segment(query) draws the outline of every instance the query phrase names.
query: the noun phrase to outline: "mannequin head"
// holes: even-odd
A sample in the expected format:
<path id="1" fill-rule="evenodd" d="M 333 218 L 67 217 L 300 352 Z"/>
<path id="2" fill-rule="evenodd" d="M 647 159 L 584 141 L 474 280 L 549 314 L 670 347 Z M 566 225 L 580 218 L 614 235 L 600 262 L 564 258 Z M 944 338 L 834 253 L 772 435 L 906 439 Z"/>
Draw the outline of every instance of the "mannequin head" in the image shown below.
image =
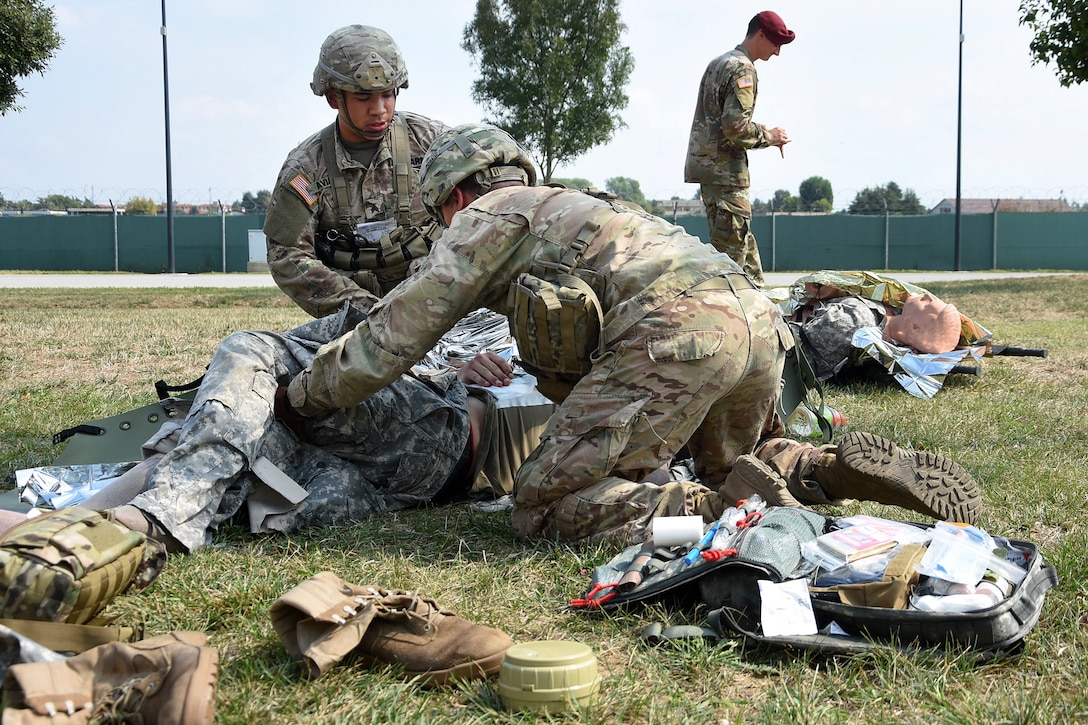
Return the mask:
<path id="1" fill-rule="evenodd" d="M 906 346 L 923 353 L 941 353 L 953 351 L 960 341 L 961 321 L 957 308 L 953 305 L 944 302 L 927 292 L 921 295 L 911 295 L 904 303 L 901 314 L 887 318 L 883 334 L 885 339 Z"/>

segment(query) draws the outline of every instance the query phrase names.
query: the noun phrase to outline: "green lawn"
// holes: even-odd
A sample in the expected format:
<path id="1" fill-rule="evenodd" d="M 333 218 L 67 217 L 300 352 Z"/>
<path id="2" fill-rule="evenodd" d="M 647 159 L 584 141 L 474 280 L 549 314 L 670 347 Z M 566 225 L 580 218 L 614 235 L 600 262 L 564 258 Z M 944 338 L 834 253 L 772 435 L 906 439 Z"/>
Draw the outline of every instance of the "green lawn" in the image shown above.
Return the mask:
<path id="1" fill-rule="evenodd" d="M 568 601 L 584 592 L 590 570 L 616 553 L 615 547 L 529 544 L 513 539 L 506 514 L 475 512 L 464 506 L 401 512 L 347 528 L 254 539 L 239 528 L 222 532 L 213 548 L 170 560 L 162 576 L 145 592 L 121 597 L 108 609 L 124 623 L 144 622 L 148 636 L 178 629 L 205 630 L 220 654 L 219 723 L 535 723 L 539 718 L 501 710 L 494 687 L 481 683 L 426 691 L 385 674 L 343 664 L 313 682 L 303 678 L 273 632 L 267 611 L 274 599 L 309 575 L 327 569 L 352 582 L 418 590 L 468 618 L 504 629 L 517 641 L 565 638 L 588 643 L 598 655 L 604 683 L 598 705 L 578 716 L 552 718 L 561 722 L 616 723 L 1051 723 L 1088 722 L 1088 355 L 1088 275 L 1075 276 L 929 285 L 930 289 L 993 331 L 998 343 L 1050 349 L 1049 358 L 988 358 L 982 377 L 954 376 L 933 401 L 920 401 L 889 385 L 859 384 L 829 390 L 829 403 L 846 414 L 849 429 L 872 431 L 906 445 L 947 453 L 977 476 L 985 498 L 980 526 L 995 534 L 1034 541 L 1059 572 L 1060 585 L 1049 592 L 1041 619 L 1019 659 L 976 665 L 959 656 L 886 654 L 837 658 L 745 649 L 734 642 L 653 649 L 641 644 L 638 633 L 650 622 L 703 624 L 704 611 L 655 607 L 608 614 L 567 611 Z M 222 336 L 241 328 L 285 329 L 306 319 L 278 290 L 34 290 L 2 289 L 0 304 L 0 478 L 11 480 L 16 469 L 48 464 L 56 454 L 49 437 L 61 429 L 154 401 L 154 381 L 186 382 L 199 376 Z M 910 513 L 864 503 L 846 510 L 912 519 Z"/>

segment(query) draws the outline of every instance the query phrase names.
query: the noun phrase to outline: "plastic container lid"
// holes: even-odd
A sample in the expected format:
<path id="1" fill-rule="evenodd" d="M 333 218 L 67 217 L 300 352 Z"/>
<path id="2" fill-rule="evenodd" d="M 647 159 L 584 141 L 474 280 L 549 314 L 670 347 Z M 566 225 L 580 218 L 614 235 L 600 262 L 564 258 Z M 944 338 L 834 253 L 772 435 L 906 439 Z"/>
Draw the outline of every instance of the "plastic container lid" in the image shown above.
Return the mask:
<path id="1" fill-rule="evenodd" d="M 600 685 L 596 658 L 591 648 L 584 644 L 572 641 L 554 640 L 529 642 L 513 645 L 506 653 L 499 672 L 498 692 L 505 705 L 513 710 L 531 710 L 552 713 L 575 710 L 587 706 L 594 701 Z"/>

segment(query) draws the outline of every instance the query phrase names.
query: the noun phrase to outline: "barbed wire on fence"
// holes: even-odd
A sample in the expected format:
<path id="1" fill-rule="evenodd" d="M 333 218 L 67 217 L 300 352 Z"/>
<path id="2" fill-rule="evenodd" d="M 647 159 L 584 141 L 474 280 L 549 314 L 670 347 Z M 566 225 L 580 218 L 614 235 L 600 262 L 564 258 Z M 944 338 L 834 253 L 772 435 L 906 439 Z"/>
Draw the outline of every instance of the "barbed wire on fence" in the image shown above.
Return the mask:
<path id="1" fill-rule="evenodd" d="M 21 202 L 36 203 L 40 199 L 56 195 L 82 200 L 88 200 L 97 205 L 108 206 L 110 202 L 120 205 L 136 197 L 149 199 L 160 204 L 166 204 L 165 189 L 158 187 L 101 187 L 97 186 L 41 188 L 0 186 L 0 197 L 9 204 Z M 1064 199 L 1068 204 L 1088 207 L 1088 186 L 1064 187 L 1022 186 L 972 186 L 961 189 L 961 199 L 1011 200 L 1016 199 Z M 271 189 L 269 185 L 257 188 L 190 187 L 174 189 L 174 203 L 191 205 L 222 204 L 228 207 L 241 200 L 246 193 L 254 194 Z M 954 199 L 955 189 L 921 189 L 900 184 L 903 191 L 912 190 L 926 209 L 932 209 L 946 199 Z M 643 191 L 648 200 L 664 202 L 674 198 L 688 200 L 693 198 L 698 188 L 694 183 L 669 191 L 663 191 L 663 187 Z M 863 188 L 832 188 L 834 196 L 833 211 L 845 211 L 858 194 L 866 188 L 876 188 L 886 185 L 886 180 Z M 774 198 L 777 189 L 766 187 L 753 187 L 749 193 L 750 199 L 767 201 Z M 798 190 L 788 190 L 793 195 Z"/>

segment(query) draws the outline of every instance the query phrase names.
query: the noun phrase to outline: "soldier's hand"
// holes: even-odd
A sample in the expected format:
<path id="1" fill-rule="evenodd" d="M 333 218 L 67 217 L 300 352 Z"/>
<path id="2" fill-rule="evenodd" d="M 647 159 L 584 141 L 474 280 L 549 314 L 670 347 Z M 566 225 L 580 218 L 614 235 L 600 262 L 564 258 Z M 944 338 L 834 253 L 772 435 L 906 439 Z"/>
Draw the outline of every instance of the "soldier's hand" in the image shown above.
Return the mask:
<path id="1" fill-rule="evenodd" d="M 790 140 L 786 131 L 780 127 L 768 128 L 765 131 L 767 141 L 770 146 L 775 146 L 779 148 L 780 154 L 784 159 L 784 147 Z"/>
<path id="2" fill-rule="evenodd" d="M 274 400 L 274 416 L 285 425 L 302 441 L 307 440 L 307 436 L 304 417 L 299 414 L 291 405 L 287 397 L 287 388 L 286 384 L 280 384 L 276 392 Z"/>
<path id="3" fill-rule="evenodd" d="M 787 132 L 781 127 L 766 128 L 766 136 L 769 145 L 781 147 L 790 141 Z"/>
<path id="4" fill-rule="evenodd" d="M 501 387 L 509 385 L 513 378 L 514 367 L 498 354 L 491 352 L 485 352 L 477 355 L 457 371 L 457 377 L 463 383 L 488 387 L 493 386 Z"/>

